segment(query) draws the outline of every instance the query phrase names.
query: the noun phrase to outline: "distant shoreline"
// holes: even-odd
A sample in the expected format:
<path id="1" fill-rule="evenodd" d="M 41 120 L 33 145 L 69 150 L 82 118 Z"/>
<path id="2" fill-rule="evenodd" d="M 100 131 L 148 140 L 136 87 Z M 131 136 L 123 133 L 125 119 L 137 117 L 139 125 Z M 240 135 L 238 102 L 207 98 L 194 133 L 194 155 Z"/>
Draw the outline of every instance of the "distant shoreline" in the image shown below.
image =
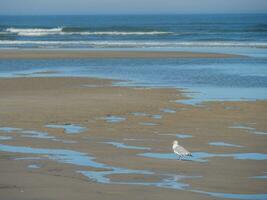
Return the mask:
<path id="1" fill-rule="evenodd" d="M 244 57 L 240 55 L 229 54 L 217 53 L 209 53 L 191 52 L 169 51 L 111 51 L 105 50 L 101 51 L 91 50 L 92 51 L 86 50 L 36 50 L 18 49 L 20 50 L 0 49 L 0 59 L 49 59 L 72 58 L 231 58 Z"/>

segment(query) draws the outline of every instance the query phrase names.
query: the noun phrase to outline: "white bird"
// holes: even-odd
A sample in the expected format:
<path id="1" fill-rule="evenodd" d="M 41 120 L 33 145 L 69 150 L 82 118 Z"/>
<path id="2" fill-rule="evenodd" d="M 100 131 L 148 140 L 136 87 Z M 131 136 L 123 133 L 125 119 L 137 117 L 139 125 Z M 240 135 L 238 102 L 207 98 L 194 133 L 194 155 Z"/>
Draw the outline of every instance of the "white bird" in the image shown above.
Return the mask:
<path id="1" fill-rule="evenodd" d="M 172 146 L 174 153 L 178 155 L 179 156 L 179 160 L 180 159 L 186 156 L 192 156 L 192 154 L 183 147 L 179 145 L 177 140 L 176 140 L 174 141 L 173 142 L 173 146 Z"/>

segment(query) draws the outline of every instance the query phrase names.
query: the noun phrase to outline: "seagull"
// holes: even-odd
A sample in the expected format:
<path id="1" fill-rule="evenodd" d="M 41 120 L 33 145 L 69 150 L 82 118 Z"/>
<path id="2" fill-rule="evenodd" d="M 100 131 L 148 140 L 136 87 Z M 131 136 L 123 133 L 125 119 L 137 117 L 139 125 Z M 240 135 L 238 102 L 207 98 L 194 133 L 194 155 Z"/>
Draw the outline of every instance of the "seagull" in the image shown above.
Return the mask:
<path id="1" fill-rule="evenodd" d="M 183 147 L 179 145 L 177 140 L 176 140 L 174 141 L 173 142 L 173 146 L 172 146 L 174 153 L 178 155 L 179 156 L 179 160 L 180 159 L 186 156 L 192 156 L 192 154 Z"/>

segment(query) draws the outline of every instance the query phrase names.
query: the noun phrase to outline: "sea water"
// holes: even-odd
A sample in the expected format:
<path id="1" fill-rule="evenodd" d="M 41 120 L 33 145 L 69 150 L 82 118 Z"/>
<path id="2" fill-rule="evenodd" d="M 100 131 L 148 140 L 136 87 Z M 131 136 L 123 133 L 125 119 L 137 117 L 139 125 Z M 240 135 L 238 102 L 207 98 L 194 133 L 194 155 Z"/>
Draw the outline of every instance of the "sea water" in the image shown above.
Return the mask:
<path id="1" fill-rule="evenodd" d="M 244 57 L 230 58 L 178 58 L 140 59 L 136 58 L 128 59 L 39 59 L 35 60 L 31 59 L 0 59 L 0 77 L 37 76 L 65 76 L 109 78 L 123 80 L 119 85 L 126 86 L 169 87 L 183 89 L 188 99 L 176 103 L 198 104 L 208 101 L 244 101 L 265 100 L 267 96 L 267 15 L 252 14 L 250 15 L 154 15 L 142 16 L 126 15 L 106 16 L 102 15 L 86 16 L 0 16 L 0 50 L 7 48 L 32 49 L 97 50 L 124 50 L 161 51 L 174 51 L 231 53 L 241 55 Z M 50 70 L 55 73 L 38 73 Z"/>

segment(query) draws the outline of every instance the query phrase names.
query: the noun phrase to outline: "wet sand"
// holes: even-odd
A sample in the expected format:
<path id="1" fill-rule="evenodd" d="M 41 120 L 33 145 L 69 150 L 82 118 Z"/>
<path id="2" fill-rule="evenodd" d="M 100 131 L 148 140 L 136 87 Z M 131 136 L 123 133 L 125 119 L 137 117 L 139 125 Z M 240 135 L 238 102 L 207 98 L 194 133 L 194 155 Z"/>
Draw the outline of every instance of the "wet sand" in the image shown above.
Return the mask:
<path id="1" fill-rule="evenodd" d="M 254 132 L 267 132 L 266 120 L 267 116 L 267 101 L 243 102 L 217 102 L 207 103 L 199 107 L 174 103 L 174 101 L 184 98 L 178 90 L 172 89 L 157 89 L 114 87 L 111 80 L 79 78 L 8 78 L 0 80 L 0 127 L 11 127 L 46 132 L 51 136 L 64 140 L 73 141 L 77 143 L 66 143 L 49 139 L 23 137 L 23 133 L 18 131 L 4 132 L 0 130 L 0 136 L 11 136 L 11 140 L 0 140 L 0 144 L 21 147 L 25 146 L 34 148 L 53 149 L 65 149 L 85 153 L 94 157 L 96 162 L 111 166 L 135 170 L 146 170 L 153 173 L 152 175 L 136 174 L 113 174 L 109 176 L 110 180 L 126 182 L 128 184 L 102 184 L 85 176 L 77 171 L 110 171 L 105 169 L 59 162 L 45 154 L 14 153 L 0 150 L 0 197 L 6 200 L 23 199 L 145 199 L 206 199 L 219 199 L 197 191 L 239 194 L 265 194 L 267 185 L 266 179 L 255 179 L 250 177 L 263 175 L 266 170 L 267 160 L 240 160 L 229 157 L 215 157 L 207 158 L 208 162 L 182 161 L 175 159 L 159 159 L 137 156 L 143 153 L 159 153 L 166 154 L 171 153 L 171 143 L 176 138 L 175 134 L 190 134 L 191 138 L 178 139 L 181 144 L 193 152 L 205 152 L 221 154 L 244 153 L 256 153 L 267 154 L 266 145 L 266 135 Z M 153 183 L 162 180 L 167 174 L 177 179 L 177 183 L 189 184 L 181 189 L 129 184 L 134 182 L 143 183 Z M 76 134 L 66 134 L 63 129 L 44 127 L 48 124 L 77 124 L 87 129 L 83 132 Z M 117 148 L 113 145 L 104 143 L 111 141 L 139 147 L 146 147 L 151 149 L 137 149 Z M 212 146 L 208 143 L 219 141 L 243 146 L 242 148 L 234 147 Z M 112 116 L 120 116 L 126 120 L 116 123 L 110 123 L 103 119 Z M 45 159 L 37 160 L 14 160 L 22 157 L 40 157 Z M 253 127 L 254 129 L 229 128 L 238 125 Z M 164 108 L 173 109 L 175 113 L 161 112 Z M 36 169 L 26 167 L 33 164 L 41 167 Z M 161 115 L 161 119 L 155 119 L 151 115 Z M 141 123 L 154 123 L 153 127 Z M 180 180 L 179 176 L 196 176 L 184 178 Z M 138 115 L 132 113 L 146 113 Z"/>
<path id="2" fill-rule="evenodd" d="M 210 53 L 185 52 L 163 51 L 99 51 L 77 50 L 0 50 L 0 59 L 48 59 L 46 58 L 52 59 L 75 58 L 231 58 L 242 57 L 244 56 L 230 54 Z"/>

